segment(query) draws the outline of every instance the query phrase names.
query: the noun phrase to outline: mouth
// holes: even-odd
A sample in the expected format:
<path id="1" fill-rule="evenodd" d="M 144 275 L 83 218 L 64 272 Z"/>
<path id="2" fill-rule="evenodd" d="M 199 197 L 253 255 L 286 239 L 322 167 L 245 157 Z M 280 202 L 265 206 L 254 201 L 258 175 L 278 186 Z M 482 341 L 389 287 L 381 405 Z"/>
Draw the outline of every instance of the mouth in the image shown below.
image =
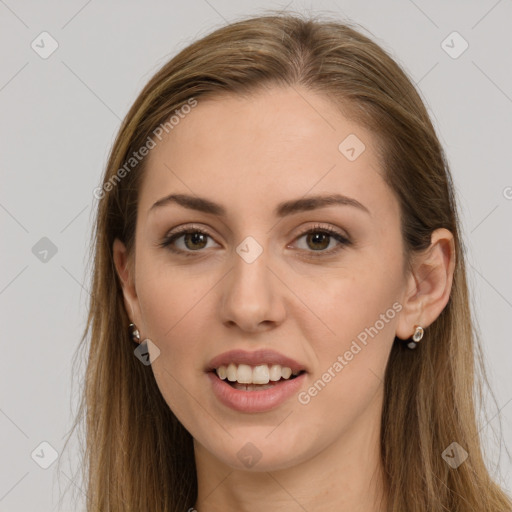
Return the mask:
<path id="1" fill-rule="evenodd" d="M 307 375 L 307 370 L 296 370 L 295 375 L 289 367 L 273 368 L 268 366 L 268 381 L 265 369 L 257 368 L 265 365 L 260 364 L 253 367 L 233 364 L 234 368 L 229 365 L 224 368 L 220 367 L 206 372 L 213 394 L 221 404 L 238 412 L 245 413 L 262 413 L 270 411 L 287 402 L 305 386 Z M 238 372 L 242 366 L 240 376 Z"/>
<path id="2" fill-rule="evenodd" d="M 210 371 L 213 375 L 233 388 L 241 391 L 254 392 L 273 388 L 285 382 L 293 380 L 305 373 L 305 370 L 293 370 L 289 367 L 276 364 L 271 365 L 263 364 L 253 366 L 246 364 L 239 364 L 231 363 L 227 365 L 222 365 L 217 368 Z"/>
<path id="3" fill-rule="evenodd" d="M 285 403 L 305 385 L 310 370 L 307 365 L 281 353 L 269 348 L 252 351 L 234 349 L 223 353 L 215 357 L 208 363 L 205 369 L 213 394 L 221 404 L 242 413 L 258 413 L 270 411 Z"/>

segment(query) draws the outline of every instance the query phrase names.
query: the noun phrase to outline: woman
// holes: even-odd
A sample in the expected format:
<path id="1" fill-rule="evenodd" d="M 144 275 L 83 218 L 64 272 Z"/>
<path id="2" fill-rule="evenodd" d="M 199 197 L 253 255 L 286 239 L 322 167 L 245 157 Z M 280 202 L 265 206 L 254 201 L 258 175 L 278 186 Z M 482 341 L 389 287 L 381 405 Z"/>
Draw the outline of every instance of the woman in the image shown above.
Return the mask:
<path id="1" fill-rule="evenodd" d="M 126 116 L 111 152 L 102 187 L 95 191 L 98 202 L 93 284 L 88 327 L 91 343 L 81 415 L 86 415 L 87 510 L 210 511 L 216 510 L 448 511 L 510 511 L 511 500 L 490 477 L 482 458 L 473 392 L 474 378 L 485 378 L 473 364 L 478 346 L 472 328 L 463 249 L 449 167 L 424 105 L 408 77 L 384 50 L 349 25 L 280 14 L 241 20 L 214 32 L 181 51 L 150 80 Z"/>

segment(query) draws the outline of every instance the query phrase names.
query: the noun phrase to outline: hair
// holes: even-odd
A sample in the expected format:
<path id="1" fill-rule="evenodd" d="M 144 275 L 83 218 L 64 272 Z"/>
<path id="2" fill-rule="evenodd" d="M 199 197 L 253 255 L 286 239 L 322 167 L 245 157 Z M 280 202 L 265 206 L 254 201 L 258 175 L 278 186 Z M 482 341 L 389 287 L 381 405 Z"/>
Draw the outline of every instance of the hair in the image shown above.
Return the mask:
<path id="1" fill-rule="evenodd" d="M 83 393 L 75 425 L 85 418 L 86 433 L 82 467 L 88 511 L 183 511 L 194 505 L 197 497 L 197 481 L 192 437 L 175 416 L 159 391 L 151 367 L 142 365 L 132 352 L 136 346 L 128 335 L 129 318 L 125 309 L 121 284 L 113 262 L 113 242 L 118 237 L 133 255 L 138 196 L 146 160 L 119 179 L 119 170 L 147 141 L 158 127 L 192 99 L 215 97 L 225 94 L 246 97 L 270 87 L 302 87 L 330 100 L 335 108 L 370 131 L 375 138 L 384 179 L 399 201 L 405 261 L 430 245 L 433 230 L 444 227 L 453 233 L 456 259 L 451 294 L 446 306 L 413 352 L 394 342 L 385 373 L 381 434 L 381 457 L 384 473 L 388 512 L 500 511 L 512 509 L 511 499 L 491 478 L 484 462 L 476 412 L 482 400 L 482 383 L 488 384 L 475 323 L 472 319 L 465 266 L 465 251 L 461 237 L 453 184 L 447 160 L 421 97 L 404 71 L 383 48 L 355 28 L 355 24 L 285 13 L 248 17 L 222 27 L 190 44 L 164 65 L 147 83 L 124 119 L 110 153 L 96 215 L 91 252 L 93 269 L 88 319 L 81 343 L 90 341 Z M 455 470 L 443 460 L 442 452 L 455 440 L 470 456 Z"/>

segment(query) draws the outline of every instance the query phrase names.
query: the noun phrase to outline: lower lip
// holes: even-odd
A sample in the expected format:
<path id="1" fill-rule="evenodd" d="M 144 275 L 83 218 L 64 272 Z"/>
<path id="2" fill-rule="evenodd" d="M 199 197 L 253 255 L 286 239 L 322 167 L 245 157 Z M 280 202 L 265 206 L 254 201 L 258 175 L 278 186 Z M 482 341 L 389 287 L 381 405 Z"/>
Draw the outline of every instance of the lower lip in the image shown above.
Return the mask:
<path id="1" fill-rule="evenodd" d="M 208 372 L 208 376 L 212 385 L 213 391 L 220 402 L 229 407 L 238 411 L 250 413 L 263 412 L 268 411 L 277 407 L 287 400 L 290 396 L 298 392 L 304 381 L 306 373 L 302 373 L 292 380 L 282 380 L 277 382 L 273 387 L 259 391 L 247 391 L 239 390 L 230 386 L 226 381 L 222 380 L 213 372 Z"/>

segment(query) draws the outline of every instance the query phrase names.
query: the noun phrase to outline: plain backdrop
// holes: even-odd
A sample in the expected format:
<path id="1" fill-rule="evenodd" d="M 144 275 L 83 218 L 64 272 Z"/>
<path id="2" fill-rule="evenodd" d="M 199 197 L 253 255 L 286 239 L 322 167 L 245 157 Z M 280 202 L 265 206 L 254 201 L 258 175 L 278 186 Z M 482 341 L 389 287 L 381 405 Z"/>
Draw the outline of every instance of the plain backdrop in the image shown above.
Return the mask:
<path id="1" fill-rule="evenodd" d="M 512 217 L 511 137 L 512 133 L 512 4 L 511 0 L 451 1 L 402 0 L 382 2 L 354 0 L 299 2 L 214 0 L 164 1 L 28 1 L 0 0 L 0 54 L 1 161 L 0 216 L 2 246 L 0 280 L 1 341 L 0 380 L 0 512 L 83 510 L 83 483 L 77 476 L 76 442 L 62 453 L 63 444 L 76 412 L 81 367 L 72 364 L 85 323 L 89 286 L 87 264 L 92 215 L 97 202 L 92 192 L 98 186 L 112 142 L 122 119 L 144 84 L 165 61 L 196 39 L 221 26 L 249 14 L 263 14 L 266 9 L 288 9 L 352 21 L 393 55 L 415 82 L 425 100 L 452 168 L 463 225 L 474 314 L 477 318 L 496 403 L 488 401 L 488 417 L 480 432 L 487 448 L 489 471 L 508 489 L 512 488 L 512 463 L 506 447 L 512 444 L 512 396 L 510 319 L 512 315 L 512 239 L 510 225 Z M 58 496 L 69 494 L 79 500 L 76 506 L 65 501 L 59 507 Z M 60 455 L 60 467 L 52 460 Z"/>

